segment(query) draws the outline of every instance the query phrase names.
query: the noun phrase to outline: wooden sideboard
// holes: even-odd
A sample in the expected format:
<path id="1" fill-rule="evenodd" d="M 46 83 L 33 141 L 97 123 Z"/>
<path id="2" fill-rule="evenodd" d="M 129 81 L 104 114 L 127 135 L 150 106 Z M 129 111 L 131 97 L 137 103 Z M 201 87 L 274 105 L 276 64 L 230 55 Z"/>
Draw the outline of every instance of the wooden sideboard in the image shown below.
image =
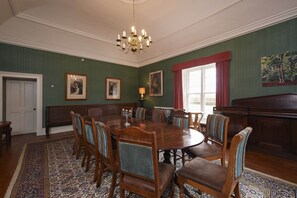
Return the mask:
<path id="1" fill-rule="evenodd" d="M 214 113 L 219 113 L 229 117 L 230 118 L 228 134 L 228 138 L 229 140 L 237 133 L 247 126 L 251 126 L 253 130 L 249 139 L 248 145 L 263 149 L 269 153 L 282 154 L 292 154 L 297 155 L 297 94 L 282 94 L 278 95 L 272 95 L 268 96 L 238 99 L 232 101 L 232 105 L 228 107 L 218 107 L 214 108 Z"/>
<path id="2" fill-rule="evenodd" d="M 112 115 L 120 115 L 121 113 L 122 108 L 131 108 L 131 107 L 135 108 L 137 107 L 137 103 L 119 103 L 117 104 L 102 104 L 80 105 L 74 105 L 52 106 L 47 106 L 46 109 L 46 135 L 49 136 L 49 128 L 59 126 L 70 125 L 72 124 L 70 115 L 70 111 L 73 111 L 82 115 L 86 115 L 88 114 L 88 110 L 89 108 L 98 107 L 102 109 L 102 111 L 103 115 L 107 116 Z"/>

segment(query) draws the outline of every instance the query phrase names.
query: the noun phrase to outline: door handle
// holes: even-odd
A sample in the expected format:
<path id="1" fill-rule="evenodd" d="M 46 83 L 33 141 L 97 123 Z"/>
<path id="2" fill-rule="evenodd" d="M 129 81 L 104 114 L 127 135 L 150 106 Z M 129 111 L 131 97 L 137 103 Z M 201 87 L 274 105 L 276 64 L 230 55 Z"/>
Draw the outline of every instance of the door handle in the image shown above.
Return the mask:
<path id="1" fill-rule="evenodd" d="M 37 108 L 33 108 L 34 112 L 36 109 Z"/>

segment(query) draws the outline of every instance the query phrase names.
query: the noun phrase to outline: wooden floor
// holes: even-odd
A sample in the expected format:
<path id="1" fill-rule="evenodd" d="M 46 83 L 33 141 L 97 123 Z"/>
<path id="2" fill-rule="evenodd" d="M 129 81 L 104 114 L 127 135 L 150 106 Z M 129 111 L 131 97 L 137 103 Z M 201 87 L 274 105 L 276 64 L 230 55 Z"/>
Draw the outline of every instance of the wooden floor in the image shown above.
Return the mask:
<path id="1" fill-rule="evenodd" d="M 12 137 L 12 143 L 10 147 L 6 149 L 5 145 L 2 145 L 2 157 L 0 157 L 0 197 L 4 197 L 7 188 L 14 173 L 14 171 L 18 163 L 18 160 L 24 145 L 30 143 L 41 141 L 46 141 L 50 139 L 53 139 L 62 137 L 71 136 L 73 132 L 64 132 L 66 133 L 53 134 L 48 138 L 45 136 L 37 136 L 34 134 L 21 135 Z M 249 149 L 246 154 L 246 167 L 286 180 L 297 184 L 297 159 L 292 159 L 277 157 L 258 152 L 255 150 Z"/>

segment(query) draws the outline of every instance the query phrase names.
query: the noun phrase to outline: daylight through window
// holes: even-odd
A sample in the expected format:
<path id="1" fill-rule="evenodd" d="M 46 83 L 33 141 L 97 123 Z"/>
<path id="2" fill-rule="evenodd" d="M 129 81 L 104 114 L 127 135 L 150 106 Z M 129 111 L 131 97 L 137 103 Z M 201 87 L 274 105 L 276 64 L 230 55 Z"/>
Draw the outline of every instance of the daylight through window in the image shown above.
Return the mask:
<path id="1" fill-rule="evenodd" d="M 216 70 L 215 63 L 211 63 L 213 64 L 209 64 L 202 66 L 194 67 L 187 69 L 182 70 L 183 88 L 183 104 L 186 111 L 191 112 L 204 112 L 204 119 L 206 119 L 207 115 L 213 113 L 213 108 L 216 104 Z"/>

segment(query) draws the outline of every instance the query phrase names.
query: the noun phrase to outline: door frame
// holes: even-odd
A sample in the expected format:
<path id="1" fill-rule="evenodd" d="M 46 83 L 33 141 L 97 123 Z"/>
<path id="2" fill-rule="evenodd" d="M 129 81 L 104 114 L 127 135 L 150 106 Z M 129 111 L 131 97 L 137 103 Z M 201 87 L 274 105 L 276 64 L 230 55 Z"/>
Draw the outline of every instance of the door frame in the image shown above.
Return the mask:
<path id="1" fill-rule="evenodd" d="M 4 91 L 3 86 L 4 78 L 9 77 L 16 78 L 20 78 L 24 79 L 24 78 L 37 80 L 36 81 L 36 97 L 37 95 L 36 102 L 36 136 L 45 135 L 45 131 L 42 127 L 42 119 L 43 121 L 42 111 L 43 107 L 42 102 L 42 85 L 43 75 L 41 74 L 22 73 L 10 72 L 6 72 L 0 71 L 0 86 Z M 3 91 L 0 91 L 0 120 L 4 119 L 3 118 Z"/>

